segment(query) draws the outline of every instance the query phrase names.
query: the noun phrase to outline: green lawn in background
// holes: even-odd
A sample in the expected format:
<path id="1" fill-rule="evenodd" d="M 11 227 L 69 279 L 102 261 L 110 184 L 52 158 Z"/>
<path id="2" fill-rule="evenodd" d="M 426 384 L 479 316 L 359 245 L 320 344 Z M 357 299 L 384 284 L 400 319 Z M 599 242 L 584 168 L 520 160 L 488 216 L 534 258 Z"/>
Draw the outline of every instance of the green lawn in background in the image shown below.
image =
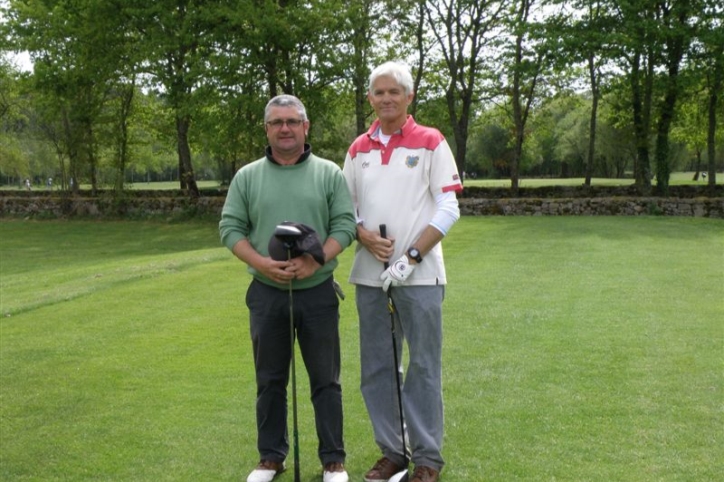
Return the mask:
<path id="1" fill-rule="evenodd" d="M 651 217 L 463 217 L 444 242 L 449 281 L 445 299 L 444 380 L 446 424 L 444 481 L 716 481 L 724 471 L 724 221 L 711 219 Z M 220 246 L 215 223 L 0 221 L 0 481 L 240 481 L 256 463 L 254 403 L 255 391 L 244 295 L 249 279 L 242 264 Z M 353 250 L 343 252 L 337 275 L 349 297 L 340 305 L 347 465 L 352 481 L 358 481 L 378 456 L 359 391 L 359 370 L 354 288 L 346 282 Z M 321 481 L 306 375 L 299 358 L 298 380 L 302 481 Z M 291 469 L 275 480 L 292 482 Z"/>
<path id="2" fill-rule="evenodd" d="M 521 178 L 518 185 L 525 188 L 555 186 L 581 186 L 585 183 L 585 178 Z M 132 190 L 179 190 L 179 181 L 166 181 L 164 182 L 141 182 L 127 183 L 125 188 Z M 700 176 L 698 181 L 693 180 L 694 172 L 673 172 L 670 178 L 670 185 L 707 185 L 708 180 Z M 510 179 L 477 179 L 467 178 L 464 186 L 489 187 L 510 187 L 511 183 Z M 625 178 L 594 178 L 590 181 L 593 186 L 626 186 L 634 184 L 633 177 Z M 200 189 L 211 189 L 220 188 L 220 182 L 216 180 L 200 180 L 196 182 Z M 2 185 L 0 190 L 23 190 L 23 187 L 12 185 Z M 724 184 L 724 174 L 717 173 L 717 184 Z M 34 191 L 43 192 L 46 188 L 43 186 L 33 186 Z M 81 185 L 82 189 L 89 190 L 91 185 Z M 655 178 L 651 182 L 656 185 Z M 58 189 L 57 182 L 54 189 Z"/>
<path id="3" fill-rule="evenodd" d="M 124 186 L 125 189 L 134 190 L 179 190 L 179 181 L 160 181 L 158 182 L 140 182 L 126 183 Z M 221 187 L 219 180 L 197 180 L 197 186 L 201 189 L 212 189 Z M 6 184 L 0 186 L 0 190 L 25 190 L 24 186 Z M 46 186 L 37 184 L 33 186 L 33 191 L 38 192 L 46 192 Z M 53 187 L 53 191 L 60 190 L 60 180 L 56 180 Z M 80 187 L 83 190 L 91 190 L 91 184 L 81 184 Z M 113 189 L 113 186 L 105 185 L 100 185 L 99 189 Z"/>
<path id="4" fill-rule="evenodd" d="M 519 186 L 525 188 L 545 187 L 554 186 L 581 186 L 585 184 L 585 178 L 524 178 L 519 179 Z M 700 175 L 697 181 L 693 180 L 694 172 L 673 172 L 670 177 L 669 183 L 671 186 L 680 185 L 694 185 L 707 186 L 708 180 Z M 512 185 L 510 179 L 473 179 L 469 178 L 465 180 L 465 186 L 489 187 L 503 187 L 508 188 Z M 634 184 L 634 179 L 630 177 L 626 178 L 591 178 L 591 186 L 628 186 Z M 716 183 L 720 184 L 724 183 L 724 178 L 721 174 L 717 173 Z M 655 177 L 652 181 L 652 185 L 656 185 Z"/>

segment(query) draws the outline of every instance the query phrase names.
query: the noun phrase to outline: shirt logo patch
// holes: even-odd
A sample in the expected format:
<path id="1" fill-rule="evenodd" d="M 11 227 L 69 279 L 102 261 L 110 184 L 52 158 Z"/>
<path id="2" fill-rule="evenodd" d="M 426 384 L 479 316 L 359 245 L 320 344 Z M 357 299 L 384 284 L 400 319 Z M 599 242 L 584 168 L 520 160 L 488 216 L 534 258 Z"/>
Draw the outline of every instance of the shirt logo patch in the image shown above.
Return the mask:
<path id="1" fill-rule="evenodd" d="M 405 165 L 409 168 L 413 168 L 417 166 L 419 162 L 419 156 L 409 156 L 406 158 Z"/>
<path id="2" fill-rule="evenodd" d="M 368 168 L 370 164 L 369 161 L 363 161 L 361 168 L 364 169 Z"/>

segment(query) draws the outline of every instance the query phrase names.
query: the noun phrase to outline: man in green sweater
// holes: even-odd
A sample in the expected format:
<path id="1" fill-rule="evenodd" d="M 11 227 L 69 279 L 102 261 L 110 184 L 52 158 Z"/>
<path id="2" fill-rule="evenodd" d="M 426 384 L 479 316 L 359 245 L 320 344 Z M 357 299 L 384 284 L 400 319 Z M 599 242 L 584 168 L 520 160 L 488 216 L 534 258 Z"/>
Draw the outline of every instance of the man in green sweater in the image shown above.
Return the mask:
<path id="1" fill-rule="evenodd" d="M 294 317 L 299 345 L 309 377 L 319 442 L 318 455 L 323 464 L 323 482 L 348 482 L 348 475 L 344 468 L 343 420 L 340 378 L 339 304 L 333 284 L 333 271 L 338 263 L 335 257 L 355 239 L 356 227 L 352 201 L 341 169 L 335 164 L 312 154 L 310 145 L 305 143 L 309 125 L 304 104 L 294 96 L 280 95 L 270 100 L 265 109 L 265 128 L 269 144 L 264 157 L 241 168 L 232 180 L 222 212 L 219 228 L 222 242 L 237 258 L 246 263 L 253 279 L 246 293 L 257 385 L 257 445 L 261 461 L 248 477 L 247 482 L 268 482 L 285 469 L 284 462 L 289 450 L 287 426 L 287 387 L 292 353 L 289 317 L 289 282 L 293 287 Z M 271 258 L 268 247 L 276 226 L 285 221 L 304 224 L 315 230 L 323 246 L 325 262 L 321 264 L 308 253 L 282 262 Z"/>

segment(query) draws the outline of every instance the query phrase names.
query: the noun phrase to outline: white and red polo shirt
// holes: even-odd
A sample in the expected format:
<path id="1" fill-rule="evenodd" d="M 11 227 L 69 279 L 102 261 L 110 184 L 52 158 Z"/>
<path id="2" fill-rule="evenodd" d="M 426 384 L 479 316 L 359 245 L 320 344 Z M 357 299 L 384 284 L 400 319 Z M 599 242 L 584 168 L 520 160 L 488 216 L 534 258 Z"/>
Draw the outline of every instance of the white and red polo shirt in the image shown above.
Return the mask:
<path id="1" fill-rule="evenodd" d="M 388 237 L 395 239 L 393 260 L 402 256 L 417 239 L 432 219 L 437 209 L 435 196 L 444 192 L 461 191 L 462 186 L 451 149 L 441 132 L 434 128 L 419 125 L 409 115 L 407 121 L 399 131 L 392 135 L 386 146 L 379 141 L 380 123 L 377 119 L 365 134 L 360 135 L 351 145 L 346 156 L 343 171 L 355 205 L 358 219 L 363 222 L 366 229 L 377 230 L 380 224 L 386 224 Z M 423 262 L 417 265 L 406 285 L 432 285 L 447 284 L 440 242 L 425 257 Z M 358 244 L 354 264 L 349 278 L 350 283 L 381 287 L 380 275 L 384 269 L 371 253 Z"/>

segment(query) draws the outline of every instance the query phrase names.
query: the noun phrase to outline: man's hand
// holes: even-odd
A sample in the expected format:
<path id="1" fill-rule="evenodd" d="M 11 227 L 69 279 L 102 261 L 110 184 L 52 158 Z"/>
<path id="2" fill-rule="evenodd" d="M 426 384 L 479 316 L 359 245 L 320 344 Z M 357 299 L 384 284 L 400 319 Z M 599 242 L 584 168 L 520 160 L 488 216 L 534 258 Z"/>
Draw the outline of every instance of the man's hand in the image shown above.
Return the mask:
<path id="1" fill-rule="evenodd" d="M 358 235 L 358 243 L 362 244 L 379 262 L 388 262 L 394 250 L 394 238 L 386 238 L 376 231 L 368 230 L 361 225 L 358 225 L 357 231 Z"/>
<path id="2" fill-rule="evenodd" d="M 286 271 L 293 273 L 295 279 L 303 279 L 311 277 L 321 266 L 312 256 L 307 254 L 291 259 L 290 265 L 286 269 Z"/>
<path id="3" fill-rule="evenodd" d="M 406 255 L 404 255 L 394 262 L 382 273 L 380 277 L 383 281 L 383 289 L 386 293 L 390 286 L 399 286 L 407 280 L 414 270 L 415 266 L 410 264 Z"/>

